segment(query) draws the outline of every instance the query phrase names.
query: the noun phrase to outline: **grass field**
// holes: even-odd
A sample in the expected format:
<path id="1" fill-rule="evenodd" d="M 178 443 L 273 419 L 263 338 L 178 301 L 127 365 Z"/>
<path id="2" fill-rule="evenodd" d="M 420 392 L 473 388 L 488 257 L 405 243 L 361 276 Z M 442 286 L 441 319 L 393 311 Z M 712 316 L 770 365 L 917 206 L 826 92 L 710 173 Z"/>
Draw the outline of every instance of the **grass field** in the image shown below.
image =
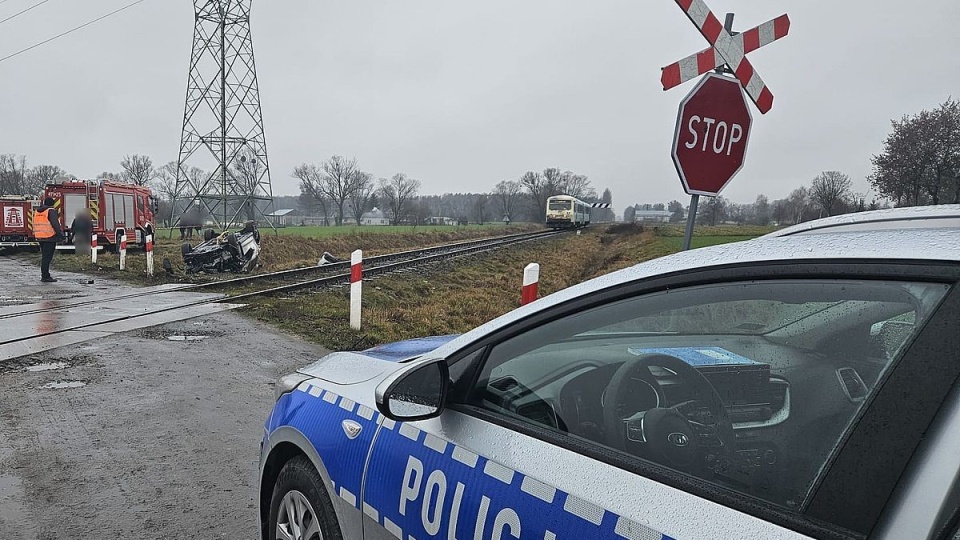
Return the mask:
<path id="1" fill-rule="evenodd" d="M 391 341 L 416 337 L 464 332 L 519 306 L 523 267 L 532 261 L 541 264 L 539 294 L 544 296 L 589 279 L 648 260 L 679 251 L 683 238 L 649 228 L 618 226 L 611 228 L 592 227 L 579 236 L 567 235 L 562 238 L 523 245 L 429 267 L 420 271 L 382 277 L 364 284 L 363 327 L 360 332 L 349 328 L 349 293 L 346 288 L 328 291 L 321 294 L 255 298 L 243 312 L 335 350 L 353 350 Z M 750 239 L 770 230 L 699 230 L 708 236 L 694 236 L 694 244 L 712 245 Z"/>

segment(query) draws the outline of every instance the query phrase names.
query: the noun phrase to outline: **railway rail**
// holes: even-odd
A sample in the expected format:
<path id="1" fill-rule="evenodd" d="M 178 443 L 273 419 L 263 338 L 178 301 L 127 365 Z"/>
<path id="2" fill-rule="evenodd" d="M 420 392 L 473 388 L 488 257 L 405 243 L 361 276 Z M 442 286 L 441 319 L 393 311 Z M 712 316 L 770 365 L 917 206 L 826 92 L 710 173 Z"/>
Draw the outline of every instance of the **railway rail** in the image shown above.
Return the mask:
<path id="1" fill-rule="evenodd" d="M 349 260 L 315 267 L 300 268 L 194 284 L 163 286 L 149 290 L 73 300 L 51 301 L 33 309 L 0 308 L 0 319 L 5 327 L 22 327 L 33 331 L 14 332 L 0 337 L 0 351 L 11 345 L 48 336 L 52 334 L 87 332 L 121 328 L 124 323 L 133 319 L 155 317 L 167 312 L 189 309 L 211 304 L 230 304 L 257 296 L 323 288 L 349 282 Z M 363 277 L 368 278 L 409 269 L 444 260 L 476 254 L 526 242 L 545 239 L 565 233 L 554 231 L 540 231 L 499 237 L 468 241 L 369 257 L 364 260 Z M 104 314 L 86 319 L 82 313 L 93 313 L 109 303 L 129 305 L 150 305 L 131 313 L 129 309 L 114 316 Z M 246 286 L 256 287 L 251 291 L 242 291 L 229 294 L 202 294 L 195 298 L 183 298 L 183 293 L 209 293 L 228 288 L 242 288 Z M 29 319 L 44 318 L 55 312 L 64 317 L 55 324 L 41 325 L 25 322 Z M 179 297 L 175 303 L 164 301 L 175 296 Z"/>

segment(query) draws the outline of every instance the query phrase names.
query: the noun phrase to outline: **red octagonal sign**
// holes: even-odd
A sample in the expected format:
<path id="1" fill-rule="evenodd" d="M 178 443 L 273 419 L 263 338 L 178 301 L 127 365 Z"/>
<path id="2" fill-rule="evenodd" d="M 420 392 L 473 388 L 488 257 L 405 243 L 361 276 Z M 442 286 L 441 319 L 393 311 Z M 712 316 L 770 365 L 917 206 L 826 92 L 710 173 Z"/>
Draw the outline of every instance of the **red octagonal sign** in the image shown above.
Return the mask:
<path id="1" fill-rule="evenodd" d="M 707 74 L 684 99 L 680 105 L 672 151 L 672 157 L 686 192 L 692 194 L 717 196 L 742 167 L 749 136 L 752 118 L 738 80 L 717 74 Z"/>

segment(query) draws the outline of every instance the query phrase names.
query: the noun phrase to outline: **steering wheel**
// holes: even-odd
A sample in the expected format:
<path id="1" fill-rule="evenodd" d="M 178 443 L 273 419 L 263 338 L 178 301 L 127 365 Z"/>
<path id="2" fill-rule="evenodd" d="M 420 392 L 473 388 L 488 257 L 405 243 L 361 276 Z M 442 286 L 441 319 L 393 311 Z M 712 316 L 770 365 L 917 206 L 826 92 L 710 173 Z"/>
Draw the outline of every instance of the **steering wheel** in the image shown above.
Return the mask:
<path id="1" fill-rule="evenodd" d="M 655 462 L 676 468 L 687 469 L 701 467 L 714 468 L 719 458 L 732 450 L 734 439 L 733 427 L 719 394 L 703 374 L 683 360 L 666 354 L 643 354 L 627 361 L 615 372 L 604 393 L 603 408 L 605 434 L 608 442 L 612 447 L 627 451 L 637 448 L 643 456 Z M 692 390 L 693 399 L 667 407 L 663 392 L 649 370 L 650 366 L 661 367 L 675 373 L 683 385 Z M 636 389 L 637 380 L 652 386 L 657 393 L 658 406 L 645 411 L 624 410 L 627 395 Z M 694 412 L 699 419 L 693 420 L 687 416 Z"/>

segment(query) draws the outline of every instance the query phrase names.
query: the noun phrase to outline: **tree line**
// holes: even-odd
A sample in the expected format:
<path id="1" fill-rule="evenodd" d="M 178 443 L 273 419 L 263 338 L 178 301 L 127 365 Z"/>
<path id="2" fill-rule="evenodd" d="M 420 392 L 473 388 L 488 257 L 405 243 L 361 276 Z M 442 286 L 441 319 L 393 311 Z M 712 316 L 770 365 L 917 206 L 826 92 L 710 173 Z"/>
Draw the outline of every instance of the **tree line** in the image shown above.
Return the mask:
<path id="1" fill-rule="evenodd" d="M 764 194 L 759 194 L 752 203 L 735 203 L 724 197 L 701 197 L 697 211 L 696 224 L 715 225 L 723 223 L 733 223 L 743 225 L 789 225 L 828 216 L 889 207 L 889 204 L 876 199 L 867 202 L 864 194 L 853 192 L 850 176 L 838 171 L 823 171 L 810 181 L 809 185 L 796 188 L 786 197 L 772 201 Z M 685 221 L 689 209 L 680 202 L 674 199 L 668 203 L 638 204 L 627 208 L 624 213 L 624 221 L 633 221 L 637 212 L 647 210 L 670 211 L 668 222 L 675 223 Z"/>
<path id="2" fill-rule="evenodd" d="M 464 193 L 445 193 L 441 195 L 424 195 L 420 193 L 422 182 L 401 172 L 390 177 L 375 179 L 374 175 L 361 169 L 356 159 L 335 155 L 319 164 L 303 163 L 294 169 L 292 176 L 299 181 L 301 210 L 324 217 L 333 216 L 332 225 L 342 225 L 349 218 L 359 226 L 365 213 L 377 208 L 383 211 L 393 224 L 409 223 L 420 224 L 432 217 L 453 219 L 459 223 L 470 222 L 482 224 L 492 221 L 543 221 L 547 198 L 554 195 L 568 194 L 589 202 L 612 202 L 612 193 L 607 188 L 599 198 L 587 176 L 558 168 L 546 168 L 542 172 L 528 171 L 515 180 L 504 180 L 497 183 L 490 192 Z M 614 221 L 613 211 L 609 209 L 597 209 L 596 221 Z"/>

